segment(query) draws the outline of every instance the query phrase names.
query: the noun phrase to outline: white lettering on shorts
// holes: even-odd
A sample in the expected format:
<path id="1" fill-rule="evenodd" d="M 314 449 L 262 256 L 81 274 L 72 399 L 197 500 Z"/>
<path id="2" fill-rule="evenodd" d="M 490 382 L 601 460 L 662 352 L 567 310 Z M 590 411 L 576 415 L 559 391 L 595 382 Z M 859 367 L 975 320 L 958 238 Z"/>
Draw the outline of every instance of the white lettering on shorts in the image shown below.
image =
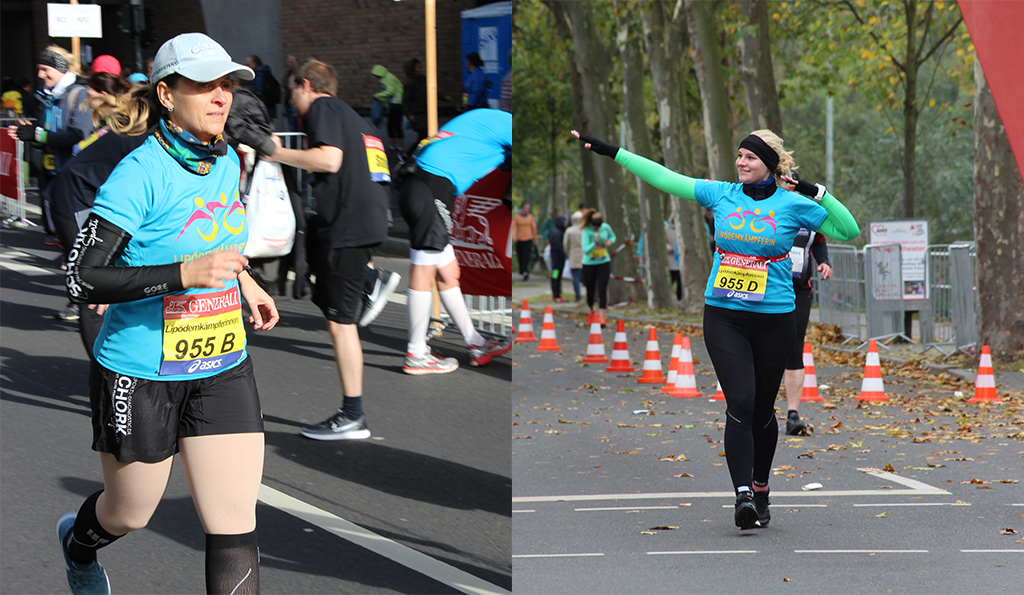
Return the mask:
<path id="1" fill-rule="evenodd" d="M 138 382 L 136 378 L 120 375 L 116 375 L 112 397 L 113 419 L 113 426 L 117 435 L 128 436 L 132 434 L 132 397 Z"/>

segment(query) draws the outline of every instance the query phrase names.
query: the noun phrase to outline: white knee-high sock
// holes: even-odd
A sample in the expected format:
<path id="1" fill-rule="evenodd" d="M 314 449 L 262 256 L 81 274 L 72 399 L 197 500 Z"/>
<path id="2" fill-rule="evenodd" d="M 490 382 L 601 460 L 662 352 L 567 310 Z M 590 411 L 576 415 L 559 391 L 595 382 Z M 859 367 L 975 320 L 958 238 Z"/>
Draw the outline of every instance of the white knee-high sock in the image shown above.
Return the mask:
<path id="1" fill-rule="evenodd" d="M 426 342 L 426 337 L 432 306 L 432 291 L 418 291 L 410 289 L 407 292 L 407 305 L 409 336 L 407 352 L 418 358 L 424 357 L 428 350 Z"/>
<path id="2" fill-rule="evenodd" d="M 441 301 L 452 320 L 457 326 L 462 334 L 467 346 L 474 347 L 483 345 L 486 342 L 474 327 L 460 287 L 458 286 L 439 292 Z"/>

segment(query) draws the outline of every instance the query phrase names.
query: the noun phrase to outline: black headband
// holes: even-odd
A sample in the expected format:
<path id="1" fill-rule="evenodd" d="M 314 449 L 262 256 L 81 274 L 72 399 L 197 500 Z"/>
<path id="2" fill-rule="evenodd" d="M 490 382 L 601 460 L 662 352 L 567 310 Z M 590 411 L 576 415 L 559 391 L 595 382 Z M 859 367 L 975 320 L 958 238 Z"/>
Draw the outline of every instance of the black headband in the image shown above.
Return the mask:
<path id="1" fill-rule="evenodd" d="M 770 174 L 774 175 L 779 162 L 779 154 L 773 149 L 762 139 L 759 136 L 750 134 L 740 143 L 739 147 L 749 150 L 759 157 L 766 165 Z"/>
<path id="2" fill-rule="evenodd" d="M 40 64 L 51 67 L 62 73 L 67 73 L 68 69 L 68 62 L 64 57 L 58 53 L 47 49 L 40 54 L 39 61 Z"/>

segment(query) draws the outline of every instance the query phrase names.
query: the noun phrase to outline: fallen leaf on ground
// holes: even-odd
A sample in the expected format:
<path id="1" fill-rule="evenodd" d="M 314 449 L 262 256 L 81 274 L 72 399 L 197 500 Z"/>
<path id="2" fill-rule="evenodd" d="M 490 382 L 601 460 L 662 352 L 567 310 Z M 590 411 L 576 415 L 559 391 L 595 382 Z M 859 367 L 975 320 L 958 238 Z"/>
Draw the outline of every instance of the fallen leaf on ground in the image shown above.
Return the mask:
<path id="1" fill-rule="evenodd" d="M 895 473 L 895 469 L 893 467 L 890 463 L 886 463 L 886 464 L 883 468 L 884 471 L 891 473 Z"/>
<path id="2" fill-rule="evenodd" d="M 1002 528 L 1000 532 L 1001 535 L 1014 535 L 1018 533 L 1017 531 L 1011 528 Z"/>
<path id="3" fill-rule="evenodd" d="M 888 513 L 887 512 L 883 512 L 875 516 L 875 518 L 884 518 L 886 517 Z"/>
<path id="4" fill-rule="evenodd" d="M 674 530 L 680 528 L 677 526 L 656 526 L 658 527 L 653 527 L 649 529 L 649 531 L 668 530 Z"/>
<path id="5" fill-rule="evenodd" d="M 673 475 L 673 477 L 694 477 L 690 474 L 686 473 L 681 473 L 683 474 Z"/>

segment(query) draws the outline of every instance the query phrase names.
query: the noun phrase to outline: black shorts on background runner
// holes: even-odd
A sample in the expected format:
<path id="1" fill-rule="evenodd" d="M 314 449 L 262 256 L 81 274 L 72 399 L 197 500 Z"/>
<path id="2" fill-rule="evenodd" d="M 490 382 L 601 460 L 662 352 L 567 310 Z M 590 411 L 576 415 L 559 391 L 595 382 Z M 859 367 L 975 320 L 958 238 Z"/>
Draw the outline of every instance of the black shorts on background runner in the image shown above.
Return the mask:
<path id="1" fill-rule="evenodd" d="M 113 454 L 120 463 L 136 462 L 157 463 L 178 453 L 178 439 L 183 437 L 260 432 L 264 431 L 261 409 L 251 361 L 248 356 L 237 366 L 210 377 L 183 381 L 162 381 L 141 379 L 118 374 L 94 362 L 94 373 L 90 374 L 90 398 L 92 410 L 93 450 Z"/>
<path id="2" fill-rule="evenodd" d="M 367 267 L 367 263 L 371 262 L 375 245 L 371 246 L 353 247 L 326 250 L 317 257 L 314 271 L 316 276 L 312 300 L 321 310 L 328 320 L 341 324 L 355 324 L 361 315 Z"/>
<path id="3" fill-rule="evenodd" d="M 410 248 L 418 250 L 443 250 L 448 243 L 452 225 L 454 194 L 454 187 L 450 180 L 418 169 L 415 173 L 403 180 L 400 191 L 400 211 L 410 230 Z"/>

